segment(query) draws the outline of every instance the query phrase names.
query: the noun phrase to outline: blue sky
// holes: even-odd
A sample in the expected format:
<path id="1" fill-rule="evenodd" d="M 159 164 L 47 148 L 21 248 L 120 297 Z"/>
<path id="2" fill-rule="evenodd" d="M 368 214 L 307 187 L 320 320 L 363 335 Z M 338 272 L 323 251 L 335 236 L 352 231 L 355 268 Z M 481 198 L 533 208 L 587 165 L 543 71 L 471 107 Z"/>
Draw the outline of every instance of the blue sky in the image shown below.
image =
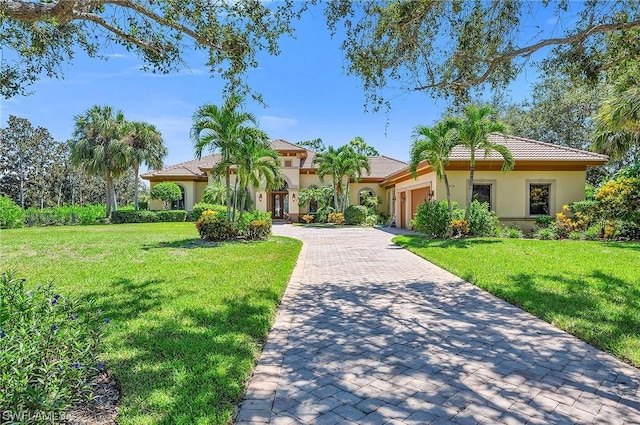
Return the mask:
<path id="1" fill-rule="evenodd" d="M 246 108 L 259 117 L 260 125 L 271 137 L 296 142 L 320 137 L 328 145 L 342 145 L 359 135 L 384 155 L 403 160 L 408 160 L 412 129 L 419 124 L 431 125 L 445 113 L 447 103 L 419 92 L 394 95 L 391 112 L 367 113 L 364 108 L 365 98 L 358 79 L 347 75 L 343 68 L 343 55 L 339 48 L 340 40 L 330 38 L 321 10 L 313 10 L 296 24 L 296 38 L 283 38 L 281 42 L 282 54 L 275 57 L 261 56 L 259 69 L 249 71 L 249 84 L 264 96 L 267 107 L 252 103 Z M 10 114 L 29 119 L 33 125 L 46 127 L 57 141 L 71 138 L 74 117 L 94 105 L 110 105 L 123 111 L 127 119 L 147 121 L 160 129 L 169 152 L 164 164 L 169 165 L 192 159 L 193 149 L 188 137 L 194 111 L 204 103 L 221 103 L 222 83 L 218 77 L 211 77 L 201 57 L 193 56 L 188 60 L 190 68 L 168 76 L 140 72 L 141 61 L 133 54 L 119 50 L 114 45 L 111 51 L 102 52 L 111 56 L 107 61 L 77 56 L 73 63 L 65 64 L 65 78 L 61 80 L 43 79 L 32 87 L 34 94 L 0 101 L 0 125 L 4 127 Z M 525 69 L 513 86 L 511 97 L 515 101 L 522 100 L 536 77 L 534 69 Z M 544 25 L 555 26 L 554 19 L 538 18 Z"/>

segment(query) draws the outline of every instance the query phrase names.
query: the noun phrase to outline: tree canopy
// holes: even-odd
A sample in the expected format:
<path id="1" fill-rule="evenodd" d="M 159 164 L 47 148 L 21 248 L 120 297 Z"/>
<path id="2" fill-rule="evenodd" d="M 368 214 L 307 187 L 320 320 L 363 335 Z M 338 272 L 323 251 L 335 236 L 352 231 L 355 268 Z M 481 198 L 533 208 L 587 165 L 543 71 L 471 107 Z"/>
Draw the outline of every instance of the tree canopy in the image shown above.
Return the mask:
<path id="1" fill-rule="evenodd" d="M 361 78 L 369 101 L 377 108 L 385 103 L 384 90 L 394 86 L 404 91 L 427 91 L 436 96 L 442 96 L 455 100 L 458 105 L 465 105 L 474 90 L 503 88 L 514 79 L 533 54 L 546 48 L 557 47 L 551 51 L 551 57 L 556 59 L 556 65 L 578 66 L 583 73 L 599 73 L 626 58 L 637 57 L 636 41 L 629 47 L 622 42 L 612 42 L 617 48 L 618 55 L 601 55 L 604 38 L 609 34 L 623 34 L 640 26 L 640 5 L 634 0 L 611 2 L 590 1 L 574 3 L 567 0 L 555 1 L 427 1 L 421 0 L 392 2 L 339 0 L 328 4 L 326 10 L 329 26 L 336 33 L 344 34 L 342 48 L 345 54 L 347 72 Z M 546 27 L 554 19 L 557 23 L 554 31 Z"/>
<path id="2" fill-rule="evenodd" d="M 91 57 L 104 56 L 105 48 L 116 43 L 135 53 L 144 61 L 144 68 L 156 72 L 165 73 L 184 67 L 187 53 L 194 49 L 206 49 L 208 53 L 207 64 L 213 74 L 220 74 L 227 83 L 227 88 L 237 90 L 248 89 L 242 76 L 248 69 L 257 66 L 257 53 L 264 50 L 271 54 L 279 54 L 278 40 L 281 36 L 292 32 L 291 24 L 307 6 L 305 2 L 286 0 L 274 3 L 254 0 L 220 1 L 198 0 L 59 0 L 40 1 L 19 0 L 0 0 L 0 48 L 9 50 L 16 55 L 6 55 L 0 66 L 0 96 L 9 98 L 17 94 L 25 94 L 29 85 L 36 81 L 43 75 L 50 77 L 61 77 L 66 66 L 80 49 Z"/>

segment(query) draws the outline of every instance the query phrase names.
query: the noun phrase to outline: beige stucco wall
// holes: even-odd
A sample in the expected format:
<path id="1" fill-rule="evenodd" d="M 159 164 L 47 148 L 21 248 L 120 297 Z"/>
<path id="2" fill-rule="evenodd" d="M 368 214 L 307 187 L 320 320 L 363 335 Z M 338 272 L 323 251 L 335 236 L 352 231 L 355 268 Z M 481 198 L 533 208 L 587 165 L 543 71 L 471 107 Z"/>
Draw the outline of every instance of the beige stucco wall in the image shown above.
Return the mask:
<path id="1" fill-rule="evenodd" d="M 498 216 L 503 224 L 519 224 L 524 230 L 528 230 L 533 224 L 535 217 L 527 216 L 528 196 L 528 185 L 532 183 L 550 183 L 552 188 L 551 193 L 551 209 L 552 215 L 561 211 L 563 205 L 584 199 L 585 171 L 513 171 L 505 173 L 498 171 L 476 171 L 474 178 L 474 183 L 489 183 L 493 185 L 492 198 L 492 208 Z M 398 183 L 395 188 L 397 201 L 394 209 L 399 227 L 403 210 L 405 228 L 411 219 L 412 204 L 411 191 L 430 186 L 434 193 L 433 199 L 440 200 L 446 200 L 446 191 L 444 182 L 438 180 L 432 172 L 421 176 Z M 469 179 L 469 171 L 451 171 L 447 173 L 449 180 L 452 200 L 458 203 L 459 208 L 466 208 L 466 190 Z"/>

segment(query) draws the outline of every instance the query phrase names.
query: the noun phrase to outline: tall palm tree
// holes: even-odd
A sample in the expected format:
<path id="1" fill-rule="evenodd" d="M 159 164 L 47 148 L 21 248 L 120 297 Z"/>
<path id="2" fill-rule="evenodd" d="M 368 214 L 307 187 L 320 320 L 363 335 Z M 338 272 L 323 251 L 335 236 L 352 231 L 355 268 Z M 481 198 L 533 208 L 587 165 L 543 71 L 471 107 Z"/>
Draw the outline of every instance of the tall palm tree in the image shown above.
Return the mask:
<path id="1" fill-rule="evenodd" d="M 156 170 L 162 168 L 164 159 L 169 152 L 164 144 L 160 131 L 153 125 L 143 122 L 133 121 L 135 122 L 128 122 L 124 127 L 123 131 L 125 135 L 124 139 L 127 143 L 129 150 L 129 159 L 130 163 L 133 168 L 135 176 L 134 201 L 135 209 L 138 210 L 139 174 L 140 166 L 144 163 L 149 167 Z"/>
<path id="2" fill-rule="evenodd" d="M 358 182 L 365 170 L 369 175 L 371 171 L 369 157 L 350 144 L 341 147 L 341 154 L 344 158 L 343 162 L 345 165 L 344 174 L 346 177 L 346 183 L 344 186 L 344 190 L 342 211 L 344 214 L 349 202 L 349 188 L 351 179 Z"/>
<path id="3" fill-rule="evenodd" d="M 223 174 L 225 178 L 227 213 L 227 219 L 232 220 L 231 195 L 231 171 L 236 162 L 235 156 L 242 139 L 253 132 L 257 121 L 254 115 L 239 109 L 244 100 L 241 96 L 233 95 L 226 99 L 222 106 L 207 104 L 200 107 L 193 116 L 193 124 L 191 130 L 191 138 L 197 158 L 201 158 L 204 150 L 217 151 L 221 152 L 221 159 L 214 170 Z"/>
<path id="4" fill-rule="evenodd" d="M 314 159 L 314 164 L 318 164 L 318 176 L 321 182 L 324 182 L 324 178 L 328 175 L 331 175 L 333 192 L 334 207 L 338 209 L 340 205 L 339 198 L 342 192 L 342 188 L 341 185 L 344 167 L 343 163 L 343 158 L 340 154 L 340 150 L 333 147 L 334 146 L 329 146 L 326 150 L 317 153 Z"/>
<path id="5" fill-rule="evenodd" d="M 116 111 L 110 106 L 96 106 L 92 107 L 83 114 L 74 117 L 75 125 L 71 147 L 71 162 L 89 175 L 96 175 L 104 178 L 106 182 L 106 216 L 109 217 L 115 204 L 114 187 L 114 179 L 119 177 L 130 168 L 127 143 L 122 136 L 125 120 L 121 111 Z"/>
<path id="6" fill-rule="evenodd" d="M 433 169 L 438 179 L 444 181 L 446 192 L 450 221 L 453 216 L 453 208 L 451 198 L 450 187 L 446 171 L 446 167 L 449 163 L 449 155 L 456 143 L 451 136 L 451 131 L 455 125 L 455 120 L 448 118 L 430 127 L 420 125 L 415 128 L 413 132 L 413 142 L 410 155 L 411 155 L 409 169 L 415 179 L 417 176 L 417 168 L 421 161 L 427 160 Z"/>
<path id="7" fill-rule="evenodd" d="M 616 159 L 622 158 L 633 148 L 640 148 L 640 88 L 634 86 L 625 90 L 617 90 L 609 97 L 605 99 L 595 118 L 595 133 L 592 147 L 597 151 L 611 156 Z"/>
<path id="8" fill-rule="evenodd" d="M 236 154 L 238 179 L 242 196 L 240 203 L 240 218 L 241 220 L 245 208 L 247 192 L 249 187 L 257 189 L 264 183 L 268 191 L 274 189 L 280 186 L 282 181 L 278 159 L 278 152 L 271 147 L 268 136 L 265 132 L 255 129 L 249 137 L 243 138 Z"/>
<path id="9" fill-rule="evenodd" d="M 456 119 L 452 136 L 456 144 L 463 146 L 469 150 L 470 154 L 470 164 L 469 168 L 470 172 L 469 185 L 467 188 L 465 219 L 469 219 L 471 205 L 473 194 L 473 188 L 476 154 L 480 151 L 484 151 L 485 157 L 494 151 L 500 154 L 503 158 L 502 171 L 505 172 L 512 169 L 515 165 L 515 161 L 511 152 L 506 146 L 491 142 L 488 137 L 490 133 L 498 133 L 505 134 L 507 128 L 504 124 L 493 119 L 497 112 L 494 108 L 487 106 L 478 107 L 474 105 L 468 105 L 465 110 L 463 117 Z"/>

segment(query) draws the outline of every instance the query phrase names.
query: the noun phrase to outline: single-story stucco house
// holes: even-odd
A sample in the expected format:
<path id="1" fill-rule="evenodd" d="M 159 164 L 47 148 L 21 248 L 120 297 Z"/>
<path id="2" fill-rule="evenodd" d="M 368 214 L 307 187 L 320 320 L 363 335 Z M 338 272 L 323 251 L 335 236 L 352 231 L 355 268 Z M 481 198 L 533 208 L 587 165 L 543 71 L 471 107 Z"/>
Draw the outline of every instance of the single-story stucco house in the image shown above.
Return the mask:
<path id="1" fill-rule="evenodd" d="M 491 134 L 491 141 L 509 147 L 516 161 L 514 170 L 505 173 L 501 172 L 502 159 L 496 152 L 484 157 L 484 152 L 477 153 L 473 191 L 474 197 L 487 202 L 504 224 L 516 223 L 525 228 L 530 227 L 538 215 L 554 215 L 562 210 L 563 205 L 584 199 L 586 167 L 602 165 L 607 162 L 608 156 L 513 136 Z M 359 195 L 363 189 L 381 198 L 380 211 L 394 217 L 397 226 L 407 228 L 419 204 L 429 199 L 446 199 L 445 184 L 437 179 L 430 165 L 426 160 L 419 165 L 416 179 L 411 175 L 405 162 L 384 156 L 371 156 L 371 172 L 349 186 L 351 204 L 360 202 Z M 295 222 L 302 215 L 313 211 L 314 205 L 300 206 L 297 201 L 300 189 L 323 185 L 317 174 L 317 166 L 312 163 L 316 152 L 283 140 L 272 140 L 272 146 L 278 153 L 285 184 L 277 191 L 256 190 L 250 194 L 257 210 L 270 211 L 274 220 L 289 218 Z M 162 182 L 176 182 L 181 188 L 184 196 L 177 206 L 190 211 L 194 204 L 201 201 L 206 186 L 213 182 L 212 169 L 220 157 L 215 154 L 146 173 L 141 176 L 153 185 Z M 469 183 L 469 150 L 458 146 L 452 151 L 447 169 L 452 198 L 461 208 L 465 208 L 466 188 Z M 152 200 L 151 209 L 162 209 L 162 203 Z"/>

